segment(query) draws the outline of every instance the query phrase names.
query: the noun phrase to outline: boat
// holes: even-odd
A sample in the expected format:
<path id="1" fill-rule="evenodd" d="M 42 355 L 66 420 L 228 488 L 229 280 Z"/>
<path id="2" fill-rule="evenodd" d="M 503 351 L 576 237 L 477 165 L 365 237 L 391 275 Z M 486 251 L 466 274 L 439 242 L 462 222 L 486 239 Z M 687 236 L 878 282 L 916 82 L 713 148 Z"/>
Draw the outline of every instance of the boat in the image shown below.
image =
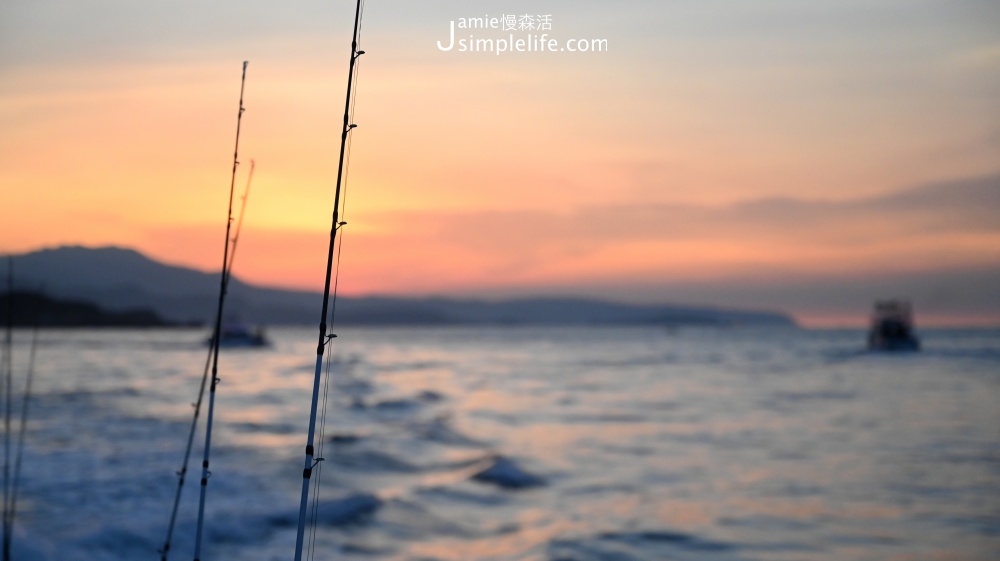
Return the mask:
<path id="1" fill-rule="evenodd" d="M 236 348 L 261 347 L 269 346 L 270 343 L 262 326 L 256 326 L 252 328 L 242 323 L 229 323 L 221 325 L 221 335 L 219 343 L 219 347 Z M 206 344 L 211 346 L 213 342 L 213 337 L 209 336 L 206 340 Z"/>
<path id="2" fill-rule="evenodd" d="M 920 343 L 914 332 L 912 317 L 912 308 L 909 301 L 901 300 L 883 300 L 875 303 L 870 330 L 868 336 L 868 346 L 870 350 L 885 351 L 919 351 Z"/>

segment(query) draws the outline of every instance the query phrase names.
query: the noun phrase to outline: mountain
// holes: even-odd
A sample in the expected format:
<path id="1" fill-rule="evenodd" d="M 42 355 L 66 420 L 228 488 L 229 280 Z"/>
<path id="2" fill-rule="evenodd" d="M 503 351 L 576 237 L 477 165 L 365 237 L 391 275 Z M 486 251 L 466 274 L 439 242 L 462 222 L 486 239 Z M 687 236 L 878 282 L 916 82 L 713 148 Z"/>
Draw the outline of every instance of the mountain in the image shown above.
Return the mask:
<path id="1" fill-rule="evenodd" d="M 42 290 L 51 297 L 91 302 L 110 313 L 147 308 L 167 321 L 178 323 L 209 323 L 217 305 L 220 275 L 156 262 L 131 249 L 115 247 L 90 248 L 70 246 L 38 251 L 14 256 L 15 286 L 25 290 Z M 764 311 L 744 311 L 699 307 L 621 304 L 591 299 L 567 298 L 530 298 L 494 302 L 469 299 L 380 297 L 349 298 L 340 296 L 337 300 L 337 322 L 344 324 L 391 325 L 505 324 L 586 324 L 737 325 L 744 324 L 786 326 L 794 325 L 793 319 L 783 314 Z M 226 303 L 227 315 L 247 322 L 269 324 L 311 324 L 316 322 L 321 299 L 318 293 L 258 287 L 243 282 L 234 276 L 230 281 Z"/>
<path id="2" fill-rule="evenodd" d="M 77 246 L 67 246 L 14 256 L 15 286 L 28 290 L 40 289 L 53 297 L 85 300 L 112 312 L 140 308 L 150 308 L 167 320 L 180 323 L 209 323 L 216 309 L 220 279 L 218 273 L 207 273 L 187 268 L 163 264 L 150 259 L 134 250 L 116 247 L 88 248 Z M 260 288 L 245 284 L 234 276 L 229 282 L 226 309 L 243 320 L 266 323 L 307 323 L 306 311 L 318 306 L 319 297 L 311 293 Z"/>

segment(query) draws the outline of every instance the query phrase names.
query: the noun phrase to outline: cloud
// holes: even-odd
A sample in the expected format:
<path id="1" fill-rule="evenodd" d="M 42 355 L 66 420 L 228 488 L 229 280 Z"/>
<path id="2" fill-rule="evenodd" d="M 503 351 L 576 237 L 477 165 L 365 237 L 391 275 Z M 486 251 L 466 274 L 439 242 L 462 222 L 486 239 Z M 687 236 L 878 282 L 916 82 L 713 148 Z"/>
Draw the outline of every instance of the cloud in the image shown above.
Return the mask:
<path id="1" fill-rule="evenodd" d="M 809 271 L 823 264 L 816 261 L 829 258 L 866 265 L 886 264 L 919 267 L 924 259 L 929 266 L 944 252 L 949 254 L 942 265 L 979 265 L 1000 260 L 1000 175 L 922 186 L 880 196 L 842 201 L 786 198 L 767 198 L 720 206 L 665 204 L 586 207 L 572 212 L 516 211 L 447 212 L 424 214 L 418 219 L 401 212 L 372 217 L 381 232 L 392 231 L 407 239 L 408 247 L 440 253 L 493 256 L 495 270 L 515 271 L 581 260 L 633 246 L 661 247 L 679 252 L 674 255 L 652 253 L 641 258 L 647 270 L 667 269 L 671 264 L 706 262 L 710 257 L 696 252 L 740 248 L 747 260 L 779 265 L 784 269 Z"/>

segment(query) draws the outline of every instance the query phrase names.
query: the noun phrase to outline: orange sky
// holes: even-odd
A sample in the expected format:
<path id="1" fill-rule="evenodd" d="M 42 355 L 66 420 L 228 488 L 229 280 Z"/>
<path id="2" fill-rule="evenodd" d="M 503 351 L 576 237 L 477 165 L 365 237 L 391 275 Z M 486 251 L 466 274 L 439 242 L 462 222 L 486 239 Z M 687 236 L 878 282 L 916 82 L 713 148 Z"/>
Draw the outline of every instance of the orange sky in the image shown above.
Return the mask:
<path id="1" fill-rule="evenodd" d="M 397 1 L 366 4 L 349 184 L 342 287 L 346 293 L 501 295 L 543 293 L 603 295 L 614 299 L 782 308 L 804 317 L 855 317 L 885 293 L 848 291 L 857 302 L 827 298 L 833 286 L 863 285 L 866 279 L 959 276 L 1000 269 L 1000 6 L 987 0 L 915 5 L 903 1 L 849 2 L 809 7 L 796 2 L 630 3 L 628 12 L 608 3 L 550 2 L 540 13 L 536 3 L 421 5 Z M 236 274 L 249 282 L 314 290 L 321 288 L 342 114 L 352 2 L 298 10 L 276 5 L 180 2 L 173 8 L 12 0 L 0 8 L 0 254 L 66 244 L 128 246 L 170 263 L 216 270 L 221 254 L 242 60 L 249 60 L 240 155 L 257 163 Z M 451 20 L 488 15 L 550 13 L 554 39 L 607 39 L 607 53 L 464 53 L 439 51 Z M 930 299 L 930 288 L 915 286 L 916 307 L 946 318 L 982 312 L 1000 322 L 1000 304 Z M 996 295 L 975 283 L 977 298 Z M 501 37 L 501 32 L 476 30 L 480 37 Z"/>

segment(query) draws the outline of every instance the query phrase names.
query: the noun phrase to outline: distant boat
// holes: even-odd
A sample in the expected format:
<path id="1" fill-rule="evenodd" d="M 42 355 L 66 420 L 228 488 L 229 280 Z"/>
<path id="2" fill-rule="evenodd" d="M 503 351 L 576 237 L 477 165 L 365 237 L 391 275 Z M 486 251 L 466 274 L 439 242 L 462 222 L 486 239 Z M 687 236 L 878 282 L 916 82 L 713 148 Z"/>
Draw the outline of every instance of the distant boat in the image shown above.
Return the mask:
<path id="1" fill-rule="evenodd" d="M 270 343 L 266 336 L 264 328 L 259 325 L 253 328 L 241 323 L 229 323 L 221 325 L 220 347 L 262 347 L 269 346 Z M 210 337 L 206 339 L 206 345 L 211 345 L 214 337 Z"/>
<path id="2" fill-rule="evenodd" d="M 870 350 L 889 351 L 919 351 L 920 343 L 914 332 L 912 320 L 912 314 L 910 302 L 901 300 L 886 300 L 876 302 L 872 318 L 872 322 L 868 337 L 868 346 Z"/>

